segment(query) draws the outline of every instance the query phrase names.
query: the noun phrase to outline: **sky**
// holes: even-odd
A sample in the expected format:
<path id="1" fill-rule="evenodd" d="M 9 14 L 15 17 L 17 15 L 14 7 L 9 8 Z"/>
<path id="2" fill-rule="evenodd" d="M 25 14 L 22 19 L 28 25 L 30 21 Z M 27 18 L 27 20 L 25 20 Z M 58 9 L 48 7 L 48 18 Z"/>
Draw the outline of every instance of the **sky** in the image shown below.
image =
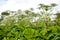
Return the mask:
<path id="1" fill-rule="evenodd" d="M 19 9 L 24 10 L 31 8 L 37 8 L 38 4 L 42 3 L 45 4 L 50 5 L 48 4 L 54 3 L 58 4 L 57 8 L 56 6 L 54 10 L 56 11 L 60 10 L 60 0 L 0 0 L 0 12 L 7 10 L 14 10 L 15 11 Z"/>

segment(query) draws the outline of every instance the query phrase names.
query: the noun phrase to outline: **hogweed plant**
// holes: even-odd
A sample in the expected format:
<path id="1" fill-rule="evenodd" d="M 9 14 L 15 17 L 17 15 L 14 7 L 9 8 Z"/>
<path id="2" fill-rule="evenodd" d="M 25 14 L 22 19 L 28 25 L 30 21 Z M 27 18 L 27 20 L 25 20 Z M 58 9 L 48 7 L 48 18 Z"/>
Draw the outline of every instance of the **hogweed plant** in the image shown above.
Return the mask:
<path id="1" fill-rule="evenodd" d="M 2 12 L 5 15 L 2 20 L 0 21 L 0 40 L 60 40 L 60 26 L 57 24 L 57 25 L 53 25 L 57 23 L 53 20 L 53 22 L 51 22 L 51 19 L 50 16 L 52 16 L 50 14 L 52 12 L 53 9 L 52 8 L 55 7 L 55 4 L 51 4 L 51 5 L 44 5 L 44 4 L 40 4 L 39 6 L 41 7 L 39 7 L 39 12 L 35 13 L 34 10 L 32 8 L 28 10 L 22 11 L 21 10 L 18 10 L 18 11 L 9 11 L 5 14 L 5 12 Z M 10 13 L 14 15 L 10 15 Z M 9 12 L 9 15 L 7 13 Z M 59 18 L 58 16 L 57 16 Z M 55 22 L 53 23 L 53 22 Z M 14 13 L 14 14 L 13 13 Z M 57 14 L 57 13 L 56 13 Z M 7 15 L 6 14 L 7 14 Z M 3 16 L 3 15 L 2 16 Z M 58 21 L 57 21 L 58 22 Z M 52 24 L 52 25 L 51 25 Z"/>

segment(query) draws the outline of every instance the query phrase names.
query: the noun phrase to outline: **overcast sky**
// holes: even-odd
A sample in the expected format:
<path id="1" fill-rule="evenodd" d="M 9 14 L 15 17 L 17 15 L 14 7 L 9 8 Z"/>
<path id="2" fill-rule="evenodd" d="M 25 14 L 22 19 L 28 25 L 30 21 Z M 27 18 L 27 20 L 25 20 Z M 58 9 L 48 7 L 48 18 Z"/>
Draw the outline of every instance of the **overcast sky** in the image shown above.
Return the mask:
<path id="1" fill-rule="evenodd" d="M 39 5 L 37 4 L 43 3 L 44 4 L 48 4 L 55 3 L 59 5 L 55 8 L 56 12 L 58 10 L 60 10 L 60 0 L 0 0 L 0 12 L 7 10 L 16 10 L 20 9 L 24 10 L 30 8 L 35 8 Z"/>

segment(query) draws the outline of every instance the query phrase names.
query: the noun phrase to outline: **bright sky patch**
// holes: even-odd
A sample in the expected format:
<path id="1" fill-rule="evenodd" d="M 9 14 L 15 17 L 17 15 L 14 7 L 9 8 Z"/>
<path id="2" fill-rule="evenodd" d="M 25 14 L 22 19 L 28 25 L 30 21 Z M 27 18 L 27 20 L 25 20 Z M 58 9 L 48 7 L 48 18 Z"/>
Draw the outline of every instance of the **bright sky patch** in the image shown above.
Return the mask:
<path id="1" fill-rule="evenodd" d="M 23 10 L 31 8 L 36 8 L 37 7 L 39 3 L 47 4 L 54 3 L 58 4 L 58 8 L 57 6 L 55 10 L 60 10 L 60 0 L 0 0 L 0 13 L 1 11 L 10 10 L 15 10 L 22 9 Z"/>

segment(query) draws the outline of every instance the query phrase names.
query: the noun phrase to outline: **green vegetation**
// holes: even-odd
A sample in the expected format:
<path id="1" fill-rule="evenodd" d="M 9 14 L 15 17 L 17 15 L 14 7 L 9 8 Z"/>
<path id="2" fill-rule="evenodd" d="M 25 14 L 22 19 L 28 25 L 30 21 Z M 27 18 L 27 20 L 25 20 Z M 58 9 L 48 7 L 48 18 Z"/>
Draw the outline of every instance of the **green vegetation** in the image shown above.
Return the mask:
<path id="1" fill-rule="evenodd" d="M 54 13 L 52 11 L 54 6 L 55 8 L 56 4 L 52 3 L 54 4 L 49 5 L 39 4 L 38 10 L 39 10 L 37 13 L 33 11 L 35 10 L 32 8 L 31 8 L 28 10 L 22 11 L 20 10 L 16 11 L 12 11 L 8 10 L 4 12 L 2 12 L 0 22 L 0 40 L 60 40 L 60 14 L 58 11 L 56 14 L 56 18 L 54 20 L 50 20 L 52 19 L 50 18 L 52 13 Z M 11 14 L 12 14 L 12 15 L 11 16 Z"/>

